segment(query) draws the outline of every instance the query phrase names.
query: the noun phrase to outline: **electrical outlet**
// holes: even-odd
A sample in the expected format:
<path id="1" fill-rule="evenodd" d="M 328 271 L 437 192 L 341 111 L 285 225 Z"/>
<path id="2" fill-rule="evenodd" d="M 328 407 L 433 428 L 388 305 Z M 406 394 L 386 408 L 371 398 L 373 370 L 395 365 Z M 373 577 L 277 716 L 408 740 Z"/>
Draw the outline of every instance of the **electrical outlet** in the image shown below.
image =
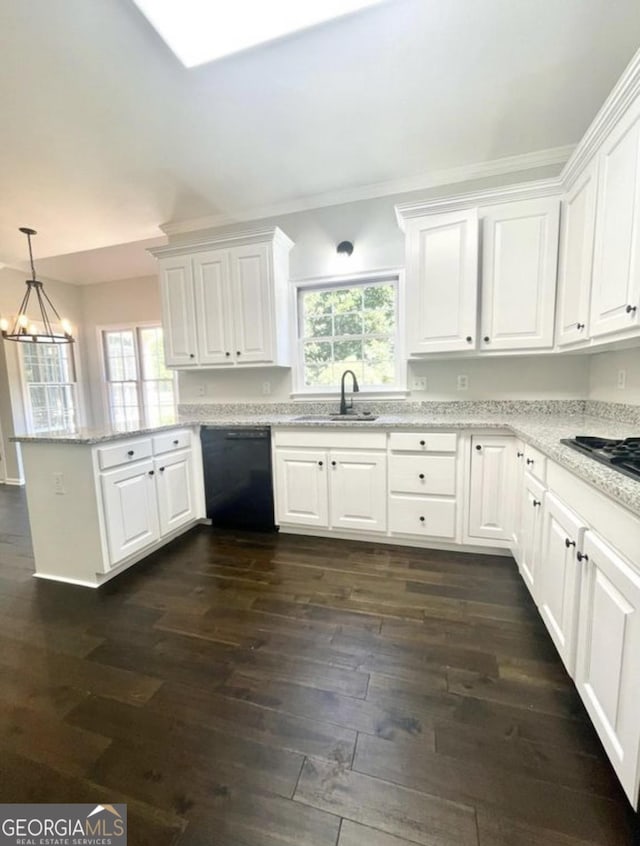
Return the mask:
<path id="1" fill-rule="evenodd" d="M 457 377 L 457 390 L 464 391 L 468 390 L 469 383 L 468 382 L 468 375 L 464 374 L 459 374 Z"/>
<path id="2" fill-rule="evenodd" d="M 53 479 L 54 493 L 57 495 L 62 495 L 66 494 L 66 490 L 64 484 L 64 476 L 62 472 L 54 472 L 53 475 Z"/>
<path id="3" fill-rule="evenodd" d="M 204 397 L 206 393 L 206 386 L 203 384 L 199 384 L 197 387 L 196 392 L 197 396 L 202 397 Z"/>
<path id="4" fill-rule="evenodd" d="M 626 389 L 626 369 L 619 369 L 617 375 L 617 389 Z"/>
<path id="5" fill-rule="evenodd" d="M 427 377 L 413 377 L 412 382 L 412 390 L 421 391 L 427 391 Z"/>
<path id="6" fill-rule="evenodd" d="M 264 381 L 262 384 L 262 394 L 265 395 L 270 395 L 271 393 L 271 385 L 270 381 Z"/>

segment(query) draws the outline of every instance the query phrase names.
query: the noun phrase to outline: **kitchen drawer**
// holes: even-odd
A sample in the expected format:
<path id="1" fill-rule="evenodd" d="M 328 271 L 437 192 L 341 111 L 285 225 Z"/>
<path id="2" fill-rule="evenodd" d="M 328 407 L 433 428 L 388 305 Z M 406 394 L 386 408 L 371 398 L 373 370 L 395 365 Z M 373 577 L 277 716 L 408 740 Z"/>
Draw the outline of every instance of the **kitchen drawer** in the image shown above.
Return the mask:
<path id="1" fill-rule="evenodd" d="M 191 445 L 191 430 L 183 429 L 185 430 L 175 430 L 157 435 L 153 437 L 153 453 L 156 455 L 180 449 L 189 448 Z"/>
<path id="2" fill-rule="evenodd" d="M 374 431 L 352 430 L 348 431 L 334 427 L 309 427 L 297 429 L 284 427 L 272 429 L 273 439 L 276 447 L 328 448 L 356 450 L 362 449 L 373 450 L 386 450 L 387 440 L 386 432 L 378 430 Z"/>
<path id="3" fill-rule="evenodd" d="M 104 470 L 121 465 L 134 462 L 151 456 L 152 452 L 152 444 L 151 439 L 139 439 L 128 441 L 119 441 L 112 445 L 107 447 L 101 447 L 97 449 L 99 468 Z"/>
<path id="4" fill-rule="evenodd" d="M 390 434 L 389 444 L 392 451 L 401 452 L 456 452 L 457 438 L 456 433 L 431 432 L 395 432 Z"/>
<path id="5" fill-rule="evenodd" d="M 536 479 L 544 484 L 546 481 L 546 470 L 547 458 L 539 451 L 529 445 L 525 445 L 524 450 L 524 461 L 525 470 L 531 474 Z"/>
<path id="6" fill-rule="evenodd" d="M 456 491 L 456 455 L 397 455 L 390 456 L 389 468 L 390 492 L 449 495 L 454 495 Z"/>
<path id="7" fill-rule="evenodd" d="M 456 533 L 456 501 L 447 499 L 391 496 L 389 500 L 389 528 L 392 533 L 398 533 L 429 537 L 438 537 L 450 539 L 455 539 Z"/>

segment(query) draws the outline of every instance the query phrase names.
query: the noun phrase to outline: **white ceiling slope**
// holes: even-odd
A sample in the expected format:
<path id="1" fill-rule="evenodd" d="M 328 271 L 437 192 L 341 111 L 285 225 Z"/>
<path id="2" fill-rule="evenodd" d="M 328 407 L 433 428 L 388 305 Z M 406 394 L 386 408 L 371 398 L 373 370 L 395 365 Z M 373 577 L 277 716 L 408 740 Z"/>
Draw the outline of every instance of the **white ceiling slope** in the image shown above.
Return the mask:
<path id="1" fill-rule="evenodd" d="M 158 237 L 160 224 L 213 216 L 251 216 L 251 209 L 293 208 L 302 202 L 325 205 L 328 197 L 365 197 L 368 191 L 428 182 L 428 174 L 552 150 L 576 143 L 640 43 L 640 2 L 629 0 L 396 0 L 195 69 L 184 69 L 130 0 L 91 2 L 84 0 L 0 0 L 0 261 L 15 265 L 25 258 L 25 244 L 16 227 L 29 224 L 40 231 L 34 246 L 37 257 L 84 253 L 94 282 L 99 259 L 107 268 L 109 250 L 89 258 L 90 251 L 121 244 L 116 269 L 127 277 L 125 254 L 133 256 L 132 243 Z M 77 282 L 83 258 L 58 265 L 63 278 L 67 270 Z M 222 18 L 228 0 L 217 0 Z"/>

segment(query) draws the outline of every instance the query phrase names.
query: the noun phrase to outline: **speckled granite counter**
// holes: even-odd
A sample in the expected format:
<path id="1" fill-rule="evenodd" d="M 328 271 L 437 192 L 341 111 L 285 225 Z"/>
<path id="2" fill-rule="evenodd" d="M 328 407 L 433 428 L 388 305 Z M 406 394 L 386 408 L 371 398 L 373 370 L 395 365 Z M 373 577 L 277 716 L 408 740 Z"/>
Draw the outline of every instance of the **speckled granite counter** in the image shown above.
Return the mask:
<path id="1" fill-rule="evenodd" d="M 640 434 L 640 422 L 635 419 L 633 408 L 617 415 L 618 420 L 583 413 L 588 406 L 578 401 L 567 402 L 525 403 L 434 403 L 427 405 L 413 402 L 393 404 L 393 411 L 380 413 L 374 421 L 350 420 L 322 420 L 300 421 L 297 417 L 314 412 L 304 407 L 296 407 L 296 413 L 285 413 L 282 405 L 246 406 L 246 411 L 231 406 L 194 406 L 181 409 L 182 421 L 169 425 L 125 431 L 107 429 L 82 431 L 73 436 L 16 436 L 15 441 L 53 443 L 90 444 L 153 433 L 182 426 L 205 425 L 219 427 L 283 426 L 312 428 L 413 429 L 485 430 L 492 429 L 511 432 L 584 480 L 640 516 L 640 483 L 560 443 L 560 439 L 572 437 L 578 434 L 621 438 Z M 326 408 L 315 406 L 319 415 L 334 409 L 332 404 Z M 401 413 L 400 408 L 407 408 L 407 413 Z M 533 414 L 541 408 L 546 412 Z"/>
<path id="2" fill-rule="evenodd" d="M 121 429 L 108 426 L 96 428 L 79 429 L 74 433 L 65 433 L 59 434 L 49 433 L 41 435 L 30 434 L 18 435 L 9 438 L 12 442 L 89 445 L 118 440 L 149 434 L 155 434 L 160 432 L 192 425 L 199 426 L 198 422 L 191 424 L 181 421 L 177 421 L 171 424 L 127 429 Z"/>

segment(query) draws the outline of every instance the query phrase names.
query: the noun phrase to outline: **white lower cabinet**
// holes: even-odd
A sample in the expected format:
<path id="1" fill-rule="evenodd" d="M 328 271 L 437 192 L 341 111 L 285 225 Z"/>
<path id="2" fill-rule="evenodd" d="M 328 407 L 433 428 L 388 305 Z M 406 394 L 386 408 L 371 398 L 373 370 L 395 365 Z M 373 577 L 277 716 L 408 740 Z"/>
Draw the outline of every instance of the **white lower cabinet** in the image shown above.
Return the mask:
<path id="1" fill-rule="evenodd" d="M 153 461 L 147 460 L 102 474 L 101 481 L 104 515 L 109 552 L 110 565 L 114 566 L 126 558 L 158 540 L 160 536 Z"/>
<path id="2" fill-rule="evenodd" d="M 513 497 L 507 494 L 513 489 L 515 439 L 508 436 L 485 435 L 471 437 L 471 460 L 468 534 L 471 538 L 496 541 L 510 541 L 513 533 Z"/>
<path id="3" fill-rule="evenodd" d="M 545 494 L 545 487 L 529 473 L 525 471 L 523 479 L 520 526 L 520 551 L 519 570 L 527 587 L 535 598 L 538 561 L 541 552 L 542 528 L 542 507 Z"/>
<path id="4" fill-rule="evenodd" d="M 161 537 L 192 521 L 195 517 L 193 474 L 193 460 L 191 450 L 155 459 L 155 470 L 160 531 Z"/>
<path id="5" fill-rule="evenodd" d="M 545 497 L 543 515 L 542 544 L 535 581 L 535 593 L 540 613 L 568 672 L 573 676 L 575 670 L 581 567 L 576 555 L 582 548 L 585 527 L 584 522 L 570 511 L 553 493 L 548 492 Z"/>
<path id="6" fill-rule="evenodd" d="M 633 805 L 637 807 L 640 773 L 640 575 L 607 543 L 594 532 L 587 530 L 581 555 L 583 566 L 578 647 L 575 681 L 586 708 L 625 791 Z"/>
<path id="7" fill-rule="evenodd" d="M 377 532 L 384 532 L 387 526 L 386 513 L 386 453 L 364 453 L 333 451 L 329 453 L 330 463 L 330 497 L 331 525 L 336 528 Z"/>
<path id="8" fill-rule="evenodd" d="M 277 512 L 277 523 L 329 528 L 328 482 L 326 465 L 327 455 L 325 450 L 276 450 L 275 473 Z"/>
<path id="9" fill-rule="evenodd" d="M 521 494 L 524 484 L 524 444 L 520 441 L 515 441 L 515 460 L 513 466 L 514 470 L 513 479 L 513 530 L 511 550 L 515 560 L 520 566 L 521 554 L 522 502 L 523 498 Z"/>

